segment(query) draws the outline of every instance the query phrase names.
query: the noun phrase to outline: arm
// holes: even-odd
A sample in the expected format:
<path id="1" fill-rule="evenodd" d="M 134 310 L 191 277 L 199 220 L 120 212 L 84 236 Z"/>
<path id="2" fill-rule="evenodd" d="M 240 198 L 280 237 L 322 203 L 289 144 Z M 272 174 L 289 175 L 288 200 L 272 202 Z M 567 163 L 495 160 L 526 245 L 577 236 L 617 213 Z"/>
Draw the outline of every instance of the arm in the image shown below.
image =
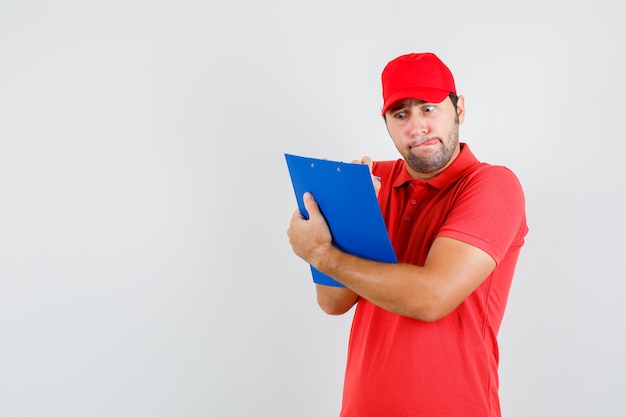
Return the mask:
<path id="1" fill-rule="evenodd" d="M 362 297 L 384 309 L 405 316 L 425 321 L 435 321 L 445 316 L 455 309 L 495 268 L 495 260 L 485 252 L 473 246 L 454 239 L 441 237 L 435 240 L 429 252 L 424 266 L 384 263 L 367 260 L 343 252 L 333 246 L 328 227 L 313 197 L 308 192 L 304 197 L 305 205 L 310 217 L 306 221 L 297 210 L 291 221 L 288 234 L 294 252 L 317 269 L 339 281 L 355 294 L 354 298 L 334 296 L 336 300 L 356 302 L 357 297 Z"/>
<path id="2" fill-rule="evenodd" d="M 316 284 L 317 300 L 318 304 L 326 314 L 337 315 L 343 314 L 351 309 L 358 299 L 358 295 L 348 288 L 336 287 Z"/>

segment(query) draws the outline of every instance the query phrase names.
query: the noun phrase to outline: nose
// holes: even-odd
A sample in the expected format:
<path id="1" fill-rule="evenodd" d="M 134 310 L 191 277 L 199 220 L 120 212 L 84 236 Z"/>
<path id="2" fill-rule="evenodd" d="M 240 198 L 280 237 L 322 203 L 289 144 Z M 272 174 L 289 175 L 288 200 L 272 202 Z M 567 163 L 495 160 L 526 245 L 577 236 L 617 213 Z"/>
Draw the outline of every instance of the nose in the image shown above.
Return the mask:
<path id="1" fill-rule="evenodd" d="M 416 112 L 411 115 L 411 122 L 409 125 L 409 133 L 411 137 L 415 137 L 424 136 L 428 131 L 428 125 L 426 119 L 422 115 Z"/>

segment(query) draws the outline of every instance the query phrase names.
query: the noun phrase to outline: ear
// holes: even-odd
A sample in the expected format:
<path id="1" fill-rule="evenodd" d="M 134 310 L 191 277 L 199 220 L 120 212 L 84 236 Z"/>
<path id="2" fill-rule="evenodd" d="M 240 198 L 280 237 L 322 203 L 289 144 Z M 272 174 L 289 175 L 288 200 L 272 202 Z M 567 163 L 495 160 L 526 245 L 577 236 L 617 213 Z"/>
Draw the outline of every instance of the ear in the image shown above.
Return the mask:
<path id="1" fill-rule="evenodd" d="M 464 96 L 460 95 L 462 96 L 458 96 L 457 107 L 457 113 L 459 121 L 459 124 L 462 124 L 464 121 L 465 113 L 465 109 Z"/>

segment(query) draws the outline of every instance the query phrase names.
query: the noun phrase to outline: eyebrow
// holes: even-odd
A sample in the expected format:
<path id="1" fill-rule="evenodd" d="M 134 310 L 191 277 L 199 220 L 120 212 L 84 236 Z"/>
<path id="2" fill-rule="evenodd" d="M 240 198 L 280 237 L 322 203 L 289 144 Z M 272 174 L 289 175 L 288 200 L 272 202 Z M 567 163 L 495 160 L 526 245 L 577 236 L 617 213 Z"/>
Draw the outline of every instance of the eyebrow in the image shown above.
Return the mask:
<path id="1" fill-rule="evenodd" d="M 402 109 L 406 108 L 410 105 L 414 105 L 415 104 L 419 105 L 429 103 L 425 101 L 418 99 L 404 99 L 397 105 L 390 107 L 389 111 L 392 112 L 398 111 Z"/>

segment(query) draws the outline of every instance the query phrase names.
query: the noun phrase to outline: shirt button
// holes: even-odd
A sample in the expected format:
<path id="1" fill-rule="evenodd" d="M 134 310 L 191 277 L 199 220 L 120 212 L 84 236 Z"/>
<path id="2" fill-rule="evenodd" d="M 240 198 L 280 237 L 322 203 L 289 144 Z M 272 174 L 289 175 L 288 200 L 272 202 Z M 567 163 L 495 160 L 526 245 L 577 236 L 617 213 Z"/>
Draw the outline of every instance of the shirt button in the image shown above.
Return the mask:
<path id="1" fill-rule="evenodd" d="M 414 198 L 412 201 L 411 199 L 411 204 L 414 205 L 416 205 L 417 202 Z"/>
<path id="2" fill-rule="evenodd" d="M 410 222 L 411 221 L 411 217 L 407 216 L 406 218 L 405 216 L 405 222 Z"/>

